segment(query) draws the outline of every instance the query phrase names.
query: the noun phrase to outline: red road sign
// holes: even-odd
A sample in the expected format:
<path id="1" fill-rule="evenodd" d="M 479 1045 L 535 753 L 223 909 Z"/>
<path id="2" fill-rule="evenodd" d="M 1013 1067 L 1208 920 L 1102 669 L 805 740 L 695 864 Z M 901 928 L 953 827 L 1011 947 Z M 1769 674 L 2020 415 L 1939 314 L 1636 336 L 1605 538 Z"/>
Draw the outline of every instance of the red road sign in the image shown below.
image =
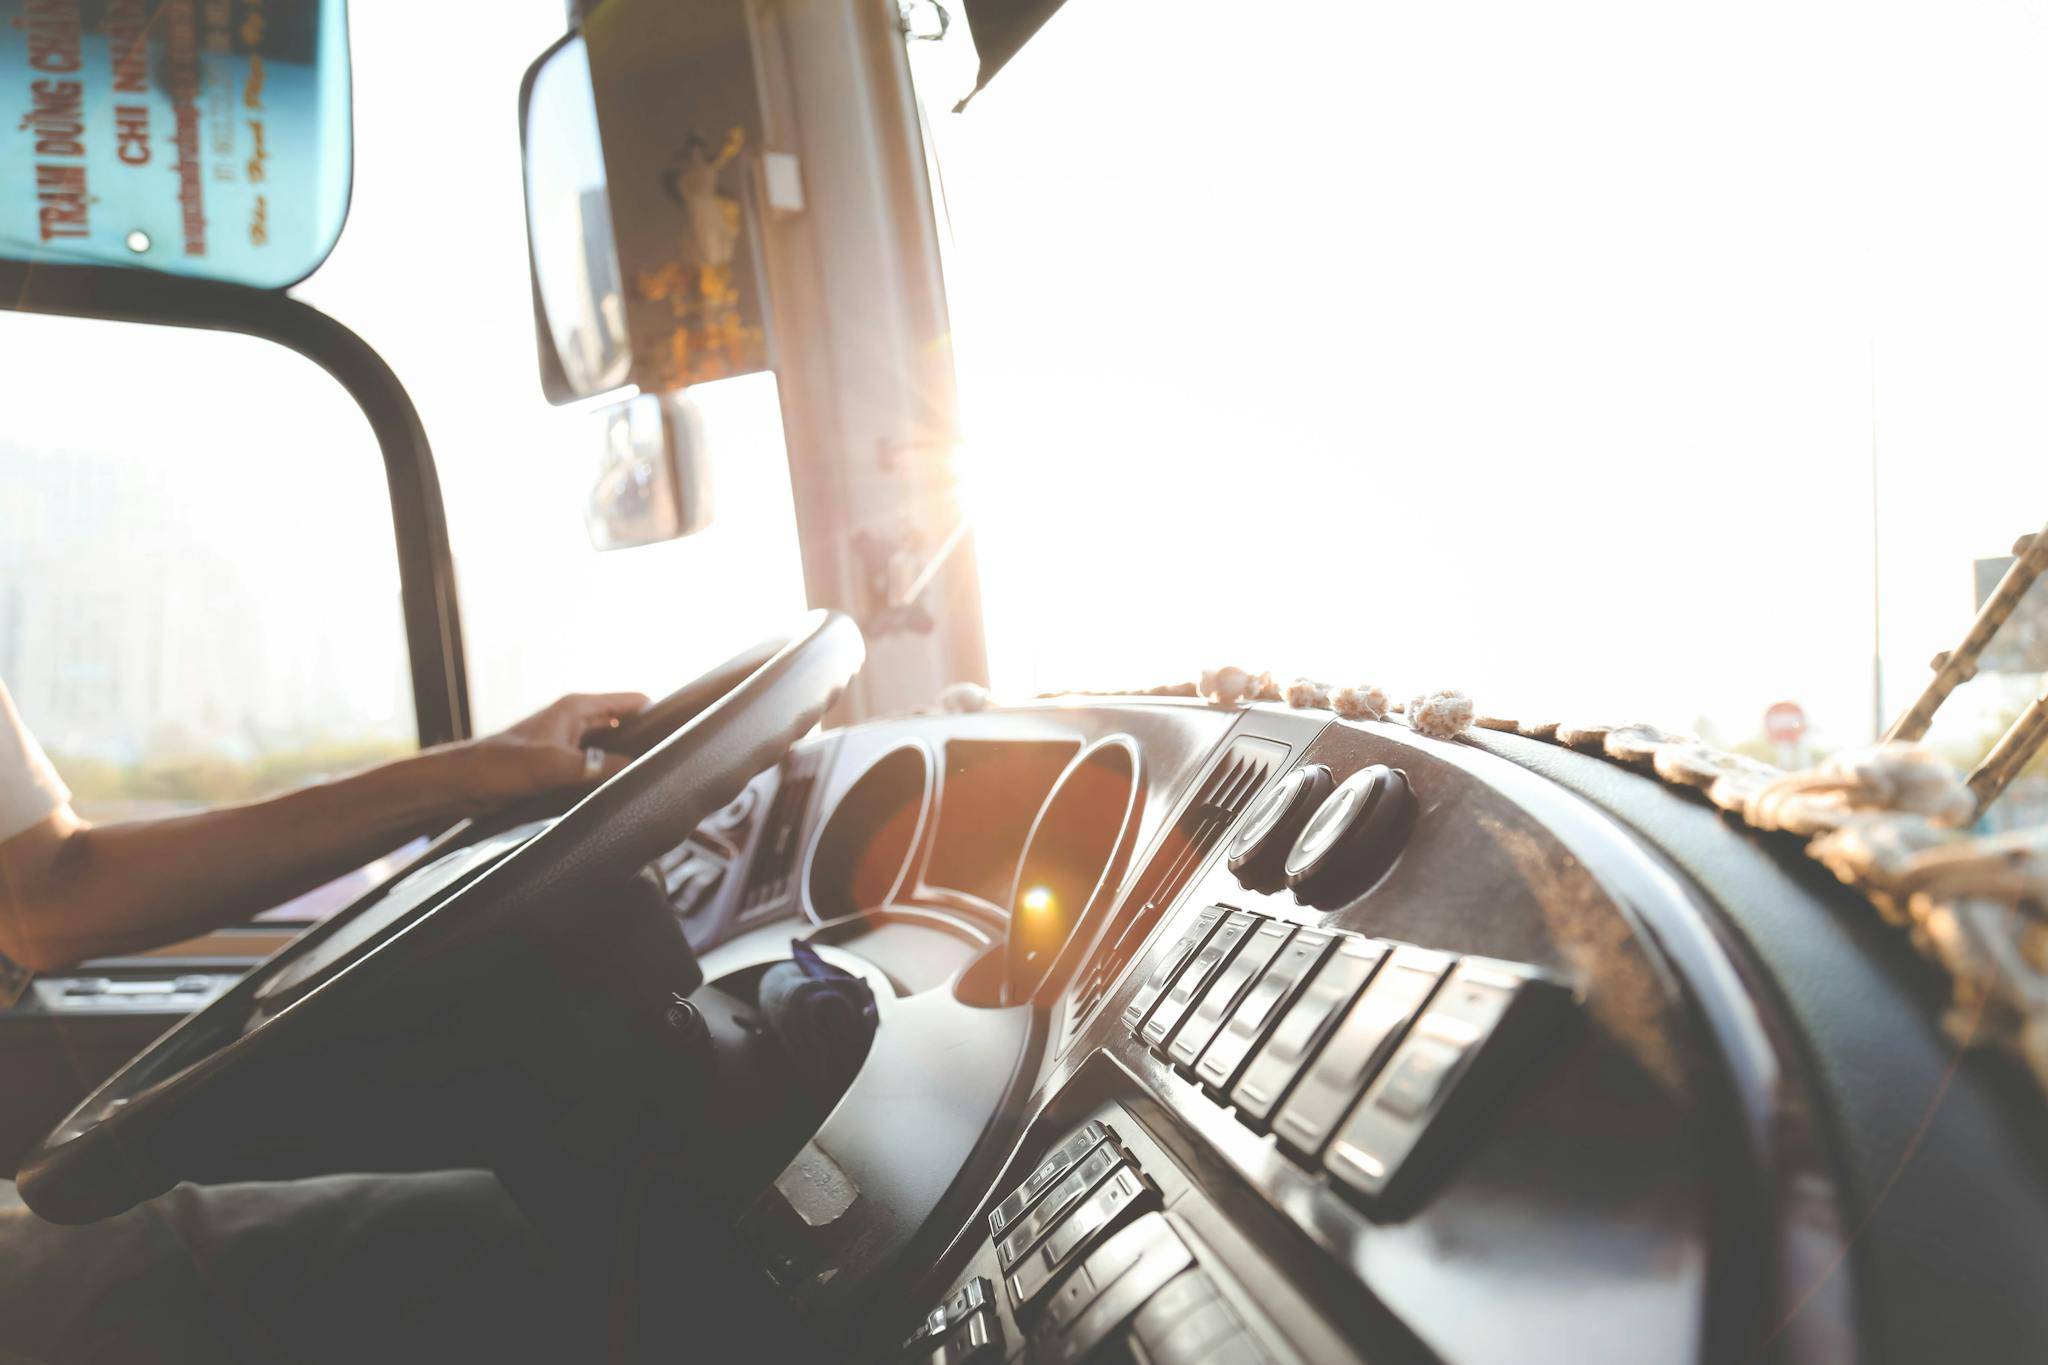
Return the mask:
<path id="1" fill-rule="evenodd" d="M 1784 744 L 1795 744 L 1802 738 L 1806 730 L 1806 718 L 1803 710 L 1796 702 L 1785 701 L 1774 704 L 1765 711 L 1764 726 L 1767 736 L 1773 741 Z"/>

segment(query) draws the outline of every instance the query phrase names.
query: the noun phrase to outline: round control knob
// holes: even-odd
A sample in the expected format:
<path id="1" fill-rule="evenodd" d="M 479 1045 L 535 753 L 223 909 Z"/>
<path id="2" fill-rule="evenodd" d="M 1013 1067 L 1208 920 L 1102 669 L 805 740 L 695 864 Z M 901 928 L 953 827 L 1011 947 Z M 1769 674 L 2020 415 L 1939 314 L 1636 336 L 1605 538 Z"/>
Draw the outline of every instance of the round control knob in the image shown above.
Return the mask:
<path id="1" fill-rule="evenodd" d="M 1416 815 L 1417 801 L 1404 771 L 1374 764 L 1353 774 L 1335 788 L 1306 823 L 1284 859 L 1285 881 L 1301 902 L 1324 908 L 1334 908 L 1368 889 L 1391 865 L 1405 843 Z"/>
<path id="2" fill-rule="evenodd" d="M 1227 865 L 1243 886 L 1252 891 L 1274 892 L 1286 886 L 1285 862 L 1287 854 L 1307 821 L 1326 799 L 1335 785 L 1330 770 L 1320 765 L 1305 765 L 1287 772 L 1254 803 L 1226 848 Z"/>

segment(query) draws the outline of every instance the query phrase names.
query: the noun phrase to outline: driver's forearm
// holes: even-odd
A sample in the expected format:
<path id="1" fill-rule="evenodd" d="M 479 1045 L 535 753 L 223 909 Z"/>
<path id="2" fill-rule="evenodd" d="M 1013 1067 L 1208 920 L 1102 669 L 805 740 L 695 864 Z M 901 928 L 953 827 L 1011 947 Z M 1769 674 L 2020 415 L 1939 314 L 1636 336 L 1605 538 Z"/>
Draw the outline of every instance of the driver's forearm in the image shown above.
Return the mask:
<path id="1" fill-rule="evenodd" d="M 331 880 L 466 812 L 444 752 L 428 752 L 273 798 L 184 816 L 75 828 L 31 876 L 6 878 L 8 934 L 29 967 L 46 971 L 78 960 L 146 949 L 238 922 Z"/>

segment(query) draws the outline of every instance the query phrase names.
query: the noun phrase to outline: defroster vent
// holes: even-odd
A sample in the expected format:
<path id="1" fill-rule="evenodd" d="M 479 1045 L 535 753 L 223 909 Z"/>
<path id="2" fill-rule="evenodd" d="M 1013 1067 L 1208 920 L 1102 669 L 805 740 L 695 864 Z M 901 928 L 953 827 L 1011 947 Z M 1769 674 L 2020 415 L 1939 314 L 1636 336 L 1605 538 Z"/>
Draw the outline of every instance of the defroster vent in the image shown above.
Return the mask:
<path id="1" fill-rule="evenodd" d="M 1143 873 L 1122 904 L 1119 920 L 1109 928 L 1105 949 L 1097 954 L 1076 982 L 1066 1024 L 1066 1042 L 1077 1034 L 1143 944 L 1164 909 L 1174 904 L 1215 852 L 1231 826 L 1284 763 L 1289 749 L 1280 744 L 1247 736 L 1234 741 L 1155 848 Z"/>

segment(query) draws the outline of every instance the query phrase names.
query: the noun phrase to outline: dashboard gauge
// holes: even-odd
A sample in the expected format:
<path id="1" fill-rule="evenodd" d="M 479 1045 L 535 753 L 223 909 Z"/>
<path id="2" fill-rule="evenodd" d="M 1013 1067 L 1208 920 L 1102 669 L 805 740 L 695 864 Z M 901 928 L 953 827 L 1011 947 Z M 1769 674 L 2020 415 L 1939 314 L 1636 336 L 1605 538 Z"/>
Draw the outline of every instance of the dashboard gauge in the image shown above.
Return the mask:
<path id="1" fill-rule="evenodd" d="M 1284 860 L 1285 881 L 1300 902 L 1327 909 L 1339 906 L 1366 892 L 1388 869 L 1405 844 L 1418 805 L 1405 771 L 1373 764 L 1349 776 L 1331 792 L 1304 825 Z"/>
<path id="2" fill-rule="evenodd" d="M 1048 794 L 1028 836 L 1011 893 L 1004 1000 L 1017 1004 L 1037 993 L 1063 949 L 1098 900 L 1113 892 L 1133 840 L 1143 800 L 1135 742 L 1124 736 L 1111 736 L 1090 746 L 1073 760 Z"/>
<path id="3" fill-rule="evenodd" d="M 983 903 L 1001 912 L 1016 872 L 1019 855 L 1045 799 L 1083 745 L 1076 739 L 983 740 L 954 738 L 945 743 L 931 851 L 923 869 L 919 889 L 935 891 L 942 900 L 951 892 Z"/>
<path id="4" fill-rule="evenodd" d="M 870 767 L 841 795 L 812 848 L 806 877 L 807 905 L 814 919 L 823 922 L 887 906 L 904 884 L 930 812 L 934 786 L 932 757 L 922 744 L 910 743 L 888 751 Z"/>
<path id="5" fill-rule="evenodd" d="M 1281 890 L 1286 886 L 1285 860 L 1305 824 L 1330 794 L 1335 784 L 1329 769 L 1321 765 L 1302 765 L 1281 776 L 1252 806 L 1226 848 L 1227 866 L 1245 888 L 1266 893 Z"/>

